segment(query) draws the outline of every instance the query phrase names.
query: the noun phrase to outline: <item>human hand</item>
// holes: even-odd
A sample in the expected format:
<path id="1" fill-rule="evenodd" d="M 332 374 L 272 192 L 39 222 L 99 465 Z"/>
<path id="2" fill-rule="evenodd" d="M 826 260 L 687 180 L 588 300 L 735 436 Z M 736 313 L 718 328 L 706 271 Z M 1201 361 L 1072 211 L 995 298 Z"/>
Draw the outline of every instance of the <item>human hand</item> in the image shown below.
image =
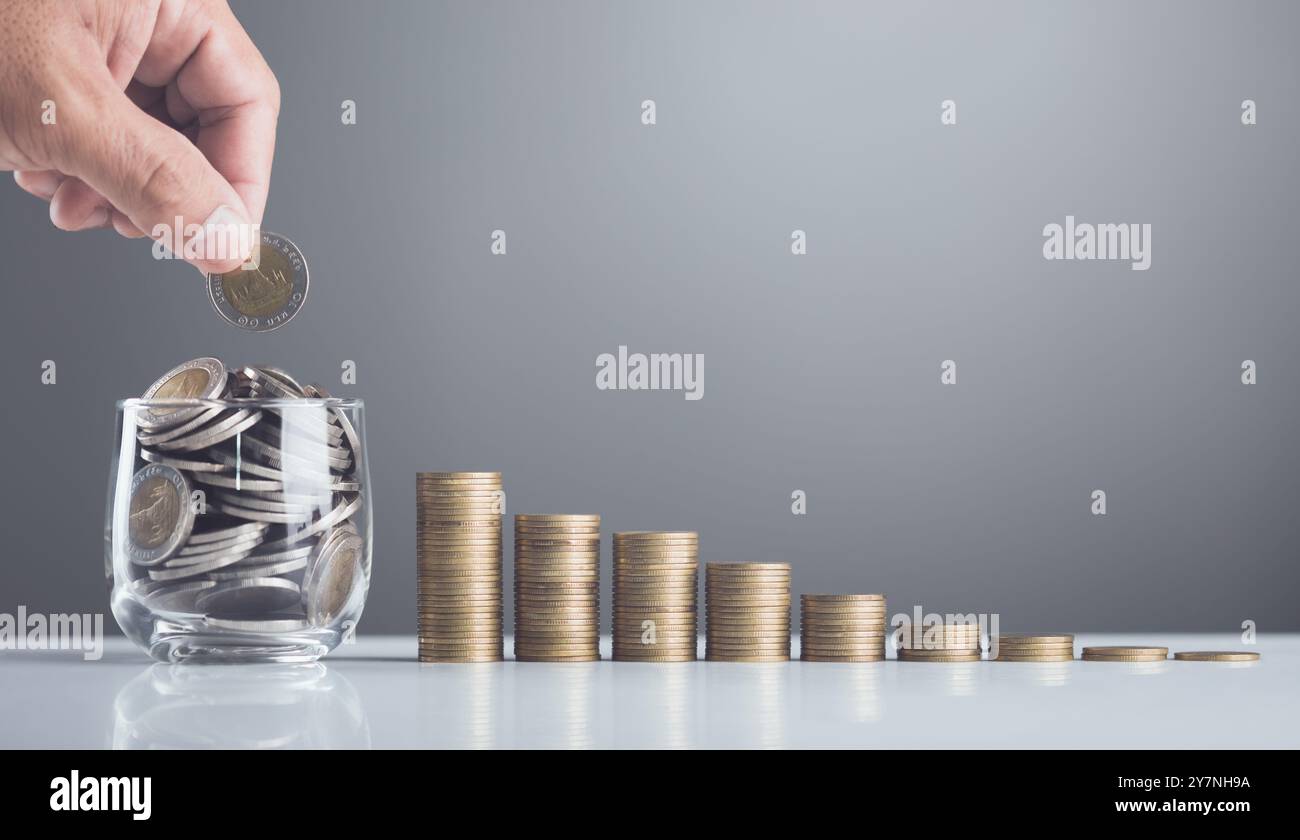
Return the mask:
<path id="1" fill-rule="evenodd" d="M 0 170 L 13 170 L 19 187 L 49 202 L 52 224 L 69 231 L 111 227 L 125 237 L 183 237 L 192 263 L 205 273 L 231 271 L 248 257 L 250 248 L 218 255 L 198 245 L 215 242 L 214 227 L 260 225 L 268 192 L 280 99 L 276 78 L 224 0 L 0 0 Z"/>

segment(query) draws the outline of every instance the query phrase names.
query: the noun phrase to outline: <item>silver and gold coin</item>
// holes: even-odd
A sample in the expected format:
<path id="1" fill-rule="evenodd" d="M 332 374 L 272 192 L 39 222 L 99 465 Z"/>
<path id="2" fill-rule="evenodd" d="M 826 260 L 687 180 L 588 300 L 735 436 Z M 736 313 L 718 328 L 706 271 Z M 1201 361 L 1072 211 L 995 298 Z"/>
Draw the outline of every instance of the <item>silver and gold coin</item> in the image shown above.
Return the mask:
<path id="1" fill-rule="evenodd" d="M 207 286 L 210 300 L 217 312 L 226 322 L 245 330 L 257 332 L 271 332 L 287 323 L 300 312 L 309 291 L 309 279 L 307 263 L 298 247 L 284 236 L 262 230 L 255 255 L 246 265 L 224 274 L 209 274 Z"/>

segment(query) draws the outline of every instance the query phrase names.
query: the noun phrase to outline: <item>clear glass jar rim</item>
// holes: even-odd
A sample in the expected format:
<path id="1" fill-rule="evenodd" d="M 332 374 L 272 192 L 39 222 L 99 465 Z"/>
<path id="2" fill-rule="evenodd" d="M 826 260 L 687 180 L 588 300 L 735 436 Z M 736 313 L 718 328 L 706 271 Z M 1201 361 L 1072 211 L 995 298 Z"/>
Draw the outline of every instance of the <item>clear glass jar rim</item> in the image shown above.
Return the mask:
<path id="1" fill-rule="evenodd" d="M 133 398 L 118 400 L 116 406 L 118 411 L 129 409 L 172 409 L 202 407 L 220 407 L 243 408 L 255 407 L 276 408 L 309 407 L 347 409 L 360 409 L 364 407 L 364 401 L 359 398 L 268 398 L 254 397 L 256 398 L 184 399 L 153 399 Z"/>

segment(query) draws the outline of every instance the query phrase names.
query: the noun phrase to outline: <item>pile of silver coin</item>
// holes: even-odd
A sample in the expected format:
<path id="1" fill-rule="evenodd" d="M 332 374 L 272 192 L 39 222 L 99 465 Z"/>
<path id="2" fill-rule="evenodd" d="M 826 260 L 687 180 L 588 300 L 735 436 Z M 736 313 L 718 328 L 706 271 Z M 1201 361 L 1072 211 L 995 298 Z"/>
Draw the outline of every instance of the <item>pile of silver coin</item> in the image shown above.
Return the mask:
<path id="1" fill-rule="evenodd" d="M 361 441 L 347 410 L 320 402 L 330 396 L 319 386 L 301 384 L 283 370 L 265 365 L 229 368 L 218 359 L 205 357 L 181 364 L 159 379 L 144 395 L 144 400 L 213 400 L 223 403 L 187 406 L 141 404 L 134 412 L 137 468 L 131 479 L 129 520 L 124 541 L 133 595 L 152 612 L 184 619 L 199 617 L 213 631 L 286 633 L 329 626 L 363 598 L 369 577 L 369 555 L 361 522 L 363 470 Z M 239 403 L 256 397 L 276 402 Z"/>

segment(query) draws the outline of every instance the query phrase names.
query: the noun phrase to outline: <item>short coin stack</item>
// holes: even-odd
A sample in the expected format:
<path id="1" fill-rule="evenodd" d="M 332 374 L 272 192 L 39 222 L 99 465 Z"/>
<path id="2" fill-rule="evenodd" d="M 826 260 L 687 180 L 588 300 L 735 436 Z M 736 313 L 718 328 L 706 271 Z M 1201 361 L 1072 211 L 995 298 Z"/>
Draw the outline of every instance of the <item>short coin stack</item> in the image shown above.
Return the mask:
<path id="1" fill-rule="evenodd" d="M 993 660 L 1007 662 L 1053 662 L 1074 660 L 1074 636 L 1070 634 L 1002 634 L 997 637 L 997 655 Z"/>
<path id="2" fill-rule="evenodd" d="M 596 515 L 516 515 L 515 520 L 515 637 L 515 659 L 519 661 L 594 661 L 599 659 L 599 579 L 600 517 Z"/>
<path id="3" fill-rule="evenodd" d="M 421 662 L 477 662 L 502 660 L 503 652 L 501 509 L 503 496 L 500 472 L 436 472 L 417 474 L 417 581 L 419 658 Z"/>
<path id="4" fill-rule="evenodd" d="M 696 660 L 697 653 L 698 534 L 690 532 L 616 532 L 613 536 L 613 654 L 614 660 L 663 662 Z"/>
<path id="5" fill-rule="evenodd" d="M 801 598 L 801 659 L 805 661 L 824 662 L 872 662 L 885 660 L 886 604 L 884 596 L 879 594 L 803 594 Z"/>
<path id="6" fill-rule="evenodd" d="M 1168 647 L 1143 647 L 1113 646 L 1111 647 L 1083 647 L 1082 659 L 1086 661 L 1143 662 L 1164 661 L 1168 655 Z"/>
<path id="7" fill-rule="evenodd" d="M 760 662 L 789 660 L 790 646 L 790 565 L 786 563 L 708 563 L 706 567 L 706 658 L 710 661 Z"/>
<path id="8" fill-rule="evenodd" d="M 1207 651 L 1184 651 L 1174 653 L 1174 660 L 1185 661 L 1228 662 L 1252 662 L 1260 659 L 1260 652 Z"/>
<path id="9" fill-rule="evenodd" d="M 934 662 L 960 662 L 979 661 L 981 657 L 980 629 L 978 624 L 962 623 L 932 623 L 919 625 L 913 624 L 905 626 L 901 635 L 898 657 L 900 661 Z"/>

